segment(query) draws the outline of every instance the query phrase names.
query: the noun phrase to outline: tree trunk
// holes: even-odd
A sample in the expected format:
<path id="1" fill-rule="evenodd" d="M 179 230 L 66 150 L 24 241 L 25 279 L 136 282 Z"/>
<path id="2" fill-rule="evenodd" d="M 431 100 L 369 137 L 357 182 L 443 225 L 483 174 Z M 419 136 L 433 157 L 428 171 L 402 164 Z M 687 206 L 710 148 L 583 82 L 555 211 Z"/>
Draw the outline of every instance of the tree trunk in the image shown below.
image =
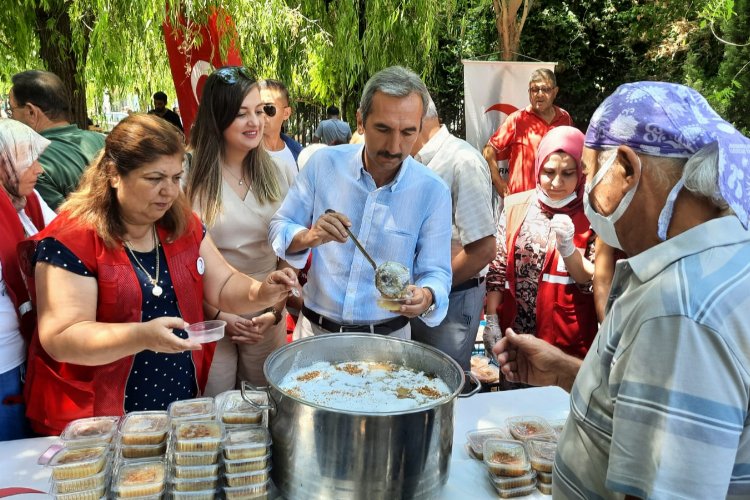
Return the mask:
<path id="1" fill-rule="evenodd" d="M 72 32 L 66 2 L 62 0 L 48 2 L 48 7 L 39 6 L 35 10 L 36 26 L 39 33 L 40 45 L 40 57 L 45 63 L 47 70 L 59 76 L 65 85 L 70 105 L 70 113 L 69 120 L 85 130 L 87 126 L 87 105 L 85 80 L 78 70 L 84 68 L 88 50 L 88 40 L 82 44 L 82 48 L 76 52 L 73 48 Z"/>
<path id="2" fill-rule="evenodd" d="M 495 25 L 498 33 L 499 47 L 501 54 L 501 60 L 511 61 L 517 59 L 521 33 L 530 9 L 534 0 L 493 0 L 493 8 L 495 12 Z M 520 19 L 518 19 L 518 11 L 523 3 L 523 10 Z"/>

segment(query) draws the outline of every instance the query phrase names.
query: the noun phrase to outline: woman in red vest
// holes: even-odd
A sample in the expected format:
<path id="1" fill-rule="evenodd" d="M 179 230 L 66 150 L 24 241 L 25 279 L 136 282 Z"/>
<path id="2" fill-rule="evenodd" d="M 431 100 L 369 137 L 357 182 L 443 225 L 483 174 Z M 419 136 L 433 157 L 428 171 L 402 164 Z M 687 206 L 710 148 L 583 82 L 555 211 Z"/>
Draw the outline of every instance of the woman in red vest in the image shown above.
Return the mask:
<path id="1" fill-rule="evenodd" d="M 19 266 L 16 248 L 18 243 L 42 229 L 56 216 L 34 189 L 37 178 L 43 171 L 37 159 L 50 142 L 21 122 L 0 118 L 0 221 L 0 441 L 23 438 L 28 436 L 21 393 L 26 361 L 26 340 L 30 339 L 35 323 L 35 316 Z"/>
<path id="2" fill-rule="evenodd" d="M 121 415 L 129 411 L 165 409 L 172 401 L 196 397 L 205 387 L 215 343 L 198 344 L 188 339 L 183 327 L 203 320 L 203 300 L 222 310 L 238 312 L 266 307 L 282 300 L 297 283 L 294 272 L 276 271 L 260 283 L 229 266 L 217 250 L 198 217 L 193 214 L 179 185 L 183 172 L 184 145 L 179 131 L 163 119 L 147 115 L 131 115 L 115 127 L 106 139 L 104 150 L 85 172 L 79 188 L 63 206 L 57 219 L 34 239 L 38 242 L 35 258 L 36 297 L 39 308 L 39 326 L 32 343 L 25 392 L 28 417 L 35 432 L 56 434 L 72 419 L 102 415 Z"/>
<path id="3" fill-rule="evenodd" d="M 584 137 L 578 129 L 565 126 L 553 129 L 542 139 L 537 152 L 535 165 L 537 184 L 536 189 L 505 197 L 503 212 L 498 223 L 498 253 L 488 272 L 487 314 L 498 312 L 501 331 L 511 326 L 515 331 L 533 334 L 579 358 L 584 357 L 597 331 L 597 322 L 592 291 L 592 284 L 595 236 L 584 213 L 583 198 L 585 178 L 580 164 Z"/>

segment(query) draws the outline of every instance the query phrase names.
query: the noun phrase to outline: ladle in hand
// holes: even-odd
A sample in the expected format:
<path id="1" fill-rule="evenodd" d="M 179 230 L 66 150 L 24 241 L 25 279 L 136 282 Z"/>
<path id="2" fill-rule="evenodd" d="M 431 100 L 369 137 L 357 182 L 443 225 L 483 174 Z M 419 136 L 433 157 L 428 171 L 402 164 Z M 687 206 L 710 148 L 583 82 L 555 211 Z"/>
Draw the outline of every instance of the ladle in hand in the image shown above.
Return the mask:
<path id="1" fill-rule="evenodd" d="M 344 229 L 355 244 L 372 266 L 375 271 L 375 283 L 378 290 L 384 297 L 391 298 L 402 298 L 409 283 L 410 278 L 408 269 L 400 263 L 392 261 L 386 261 L 382 265 L 378 266 L 349 228 L 344 225 Z M 327 209 L 324 213 L 337 213 L 331 209 Z"/>

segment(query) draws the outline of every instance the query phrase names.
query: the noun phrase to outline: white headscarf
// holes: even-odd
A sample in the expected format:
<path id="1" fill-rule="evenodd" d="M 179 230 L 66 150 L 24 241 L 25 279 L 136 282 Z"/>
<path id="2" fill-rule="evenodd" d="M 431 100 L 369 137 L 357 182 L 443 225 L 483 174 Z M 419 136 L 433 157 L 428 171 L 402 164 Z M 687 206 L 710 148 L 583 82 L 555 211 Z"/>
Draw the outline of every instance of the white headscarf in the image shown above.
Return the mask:
<path id="1" fill-rule="evenodd" d="M 50 141 L 19 121 L 11 119 L 0 119 L 0 182 L 17 210 L 24 209 L 27 199 L 18 192 L 20 175 L 34 163 L 50 143 Z"/>

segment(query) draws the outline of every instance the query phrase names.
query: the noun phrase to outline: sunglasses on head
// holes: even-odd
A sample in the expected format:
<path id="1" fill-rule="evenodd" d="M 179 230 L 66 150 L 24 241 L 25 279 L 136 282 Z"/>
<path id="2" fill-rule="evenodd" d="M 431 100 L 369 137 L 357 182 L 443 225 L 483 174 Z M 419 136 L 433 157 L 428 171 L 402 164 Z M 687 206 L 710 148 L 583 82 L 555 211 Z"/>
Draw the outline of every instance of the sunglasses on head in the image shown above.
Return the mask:
<path id="1" fill-rule="evenodd" d="M 250 81 L 255 81 L 255 80 L 249 70 L 243 66 L 229 66 L 218 69 L 213 73 L 219 77 L 226 84 L 232 85 L 238 82 L 241 76 Z"/>

